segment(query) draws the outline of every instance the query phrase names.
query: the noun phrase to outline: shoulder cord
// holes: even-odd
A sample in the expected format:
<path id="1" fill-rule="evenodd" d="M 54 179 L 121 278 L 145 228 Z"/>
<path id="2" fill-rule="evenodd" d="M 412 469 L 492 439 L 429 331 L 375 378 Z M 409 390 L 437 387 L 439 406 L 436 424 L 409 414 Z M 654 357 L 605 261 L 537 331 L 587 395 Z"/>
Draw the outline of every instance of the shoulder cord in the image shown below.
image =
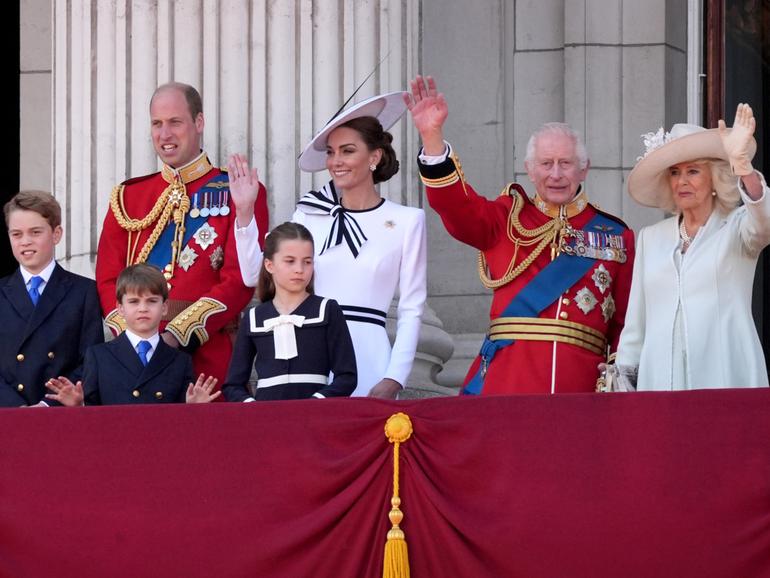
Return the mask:
<path id="1" fill-rule="evenodd" d="M 510 185 L 503 190 L 501 194 L 509 194 L 514 198 L 508 220 L 507 235 L 509 239 L 515 246 L 514 253 L 505 273 L 501 278 L 494 280 L 487 273 L 487 263 L 483 251 L 478 252 L 478 269 L 481 282 L 486 288 L 495 289 L 507 284 L 519 276 L 542 252 L 548 245 L 554 243 L 560 229 L 560 223 L 556 218 L 534 229 L 527 229 L 520 222 L 519 215 L 524 205 L 523 199 L 516 193 L 510 193 Z M 527 257 L 519 265 L 515 266 L 516 257 L 520 246 L 530 246 L 538 244 Z"/>

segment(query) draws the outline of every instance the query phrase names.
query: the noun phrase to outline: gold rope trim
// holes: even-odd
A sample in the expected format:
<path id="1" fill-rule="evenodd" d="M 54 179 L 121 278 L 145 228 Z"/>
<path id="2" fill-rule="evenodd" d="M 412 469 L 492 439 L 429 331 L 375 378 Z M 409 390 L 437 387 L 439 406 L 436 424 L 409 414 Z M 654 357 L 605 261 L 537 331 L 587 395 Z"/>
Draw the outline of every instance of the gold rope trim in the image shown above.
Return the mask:
<path id="1" fill-rule="evenodd" d="M 393 473 L 393 495 L 391 499 L 391 509 L 388 515 L 392 528 L 388 531 L 383 564 L 383 578 L 409 578 L 410 574 L 407 545 L 404 532 L 399 525 L 403 519 L 403 513 L 400 508 L 401 502 L 399 495 L 399 446 L 410 438 L 413 432 L 413 427 L 409 416 L 400 412 L 390 416 L 385 425 L 385 434 L 389 442 L 394 444 Z"/>
<path id="2" fill-rule="evenodd" d="M 486 288 L 495 289 L 507 284 L 516 278 L 534 262 L 548 245 L 551 245 L 553 259 L 558 245 L 557 239 L 566 224 L 560 219 L 553 219 L 537 228 L 531 229 L 524 227 L 519 218 L 525 202 L 518 193 L 512 191 L 513 182 L 504 188 L 500 195 L 508 195 L 514 200 L 509 215 L 507 233 L 508 238 L 514 245 L 513 255 L 505 273 L 498 279 L 493 279 L 487 272 L 487 263 L 483 251 L 478 252 L 478 271 L 481 282 Z M 527 247 L 537 245 L 528 256 L 516 267 L 515 263 L 520 246 Z"/>
<path id="3" fill-rule="evenodd" d="M 205 155 L 201 155 L 198 159 L 176 172 L 166 164 L 162 167 L 161 176 L 169 184 L 161 193 L 149 213 L 141 219 L 133 219 L 128 215 L 124 201 L 125 184 L 121 184 L 113 188 L 110 197 L 110 207 L 119 226 L 128 232 L 127 265 L 145 262 L 172 217 L 176 226 L 172 247 L 172 255 L 170 272 L 172 276 L 178 258 L 182 251 L 185 228 L 185 217 L 190 207 L 190 200 L 186 190 L 185 184 L 201 177 L 213 168 Z M 132 245 L 132 233 L 138 233 L 150 227 L 155 223 L 150 235 L 137 256 L 136 253 L 138 234 Z"/>
<path id="4" fill-rule="evenodd" d="M 227 310 L 227 306 L 221 302 L 213 298 L 203 297 L 185 309 L 180 314 L 167 324 L 166 329 L 175 336 L 182 346 L 188 346 L 192 336 L 195 335 L 201 345 L 208 341 L 209 337 L 205 325 L 210 316 Z"/>

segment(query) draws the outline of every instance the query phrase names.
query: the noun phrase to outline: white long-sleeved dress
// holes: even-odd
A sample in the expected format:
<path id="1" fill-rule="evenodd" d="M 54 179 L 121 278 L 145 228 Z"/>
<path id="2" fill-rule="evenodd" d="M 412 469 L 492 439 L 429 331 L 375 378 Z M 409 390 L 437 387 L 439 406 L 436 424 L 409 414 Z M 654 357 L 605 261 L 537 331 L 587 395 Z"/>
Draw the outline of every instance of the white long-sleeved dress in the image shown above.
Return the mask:
<path id="1" fill-rule="evenodd" d="M 317 214 L 304 211 L 300 205 L 291 219 L 306 226 L 313 236 L 315 247 L 315 293 L 335 299 L 343 309 L 355 350 L 358 378 L 354 396 L 365 396 L 382 378 L 391 378 L 405 386 L 414 360 L 426 295 L 426 240 L 424 211 L 383 199 L 377 207 L 361 211 L 346 210 L 347 216 L 353 218 L 368 239 L 358 249 L 357 258 L 346 242 L 324 249 L 335 218 L 330 214 Z M 248 227 L 236 230 L 236 245 L 244 282 L 250 286 L 256 285 L 261 261 L 256 226 L 253 220 Z M 399 295 L 396 337 L 392 349 L 385 328 L 386 314 L 397 290 Z"/>
<path id="2" fill-rule="evenodd" d="M 768 386 L 768 377 L 762 349 L 751 313 L 752 287 L 759 253 L 770 241 L 770 192 L 763 180 L 763 196 L 755 202 L 742 192 L 744 205 L 725 215 L 714 210 L 685 253 L 681 255 L 678 217 L 673 217 L 641 230 L 638 234 L 632 284 L 624 329 L 621 335 L 616 362 L 617 366 L 638 368 L 637 390 L 665 390 Z"/>

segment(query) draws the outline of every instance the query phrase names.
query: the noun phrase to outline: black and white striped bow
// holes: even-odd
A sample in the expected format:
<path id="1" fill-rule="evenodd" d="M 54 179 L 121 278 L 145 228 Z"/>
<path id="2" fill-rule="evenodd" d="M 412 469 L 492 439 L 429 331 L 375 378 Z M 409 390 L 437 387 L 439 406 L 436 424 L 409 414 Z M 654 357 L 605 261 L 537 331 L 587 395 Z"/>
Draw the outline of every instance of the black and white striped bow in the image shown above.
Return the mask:
<path id="1" fill-rule="evenodd" d="M 319 254 L 323 254 L 328 249 L 340 245 L 344 239 L 356 259 L 361 248 L 367 239 L 360 225 L 341 205 L 332 180 L 331 181 L 318 191 L 311 191 L 304 195 L 298 202 L 298 208 L 308 214 L 329 214 L 333 219 L 328 235 Z"/>

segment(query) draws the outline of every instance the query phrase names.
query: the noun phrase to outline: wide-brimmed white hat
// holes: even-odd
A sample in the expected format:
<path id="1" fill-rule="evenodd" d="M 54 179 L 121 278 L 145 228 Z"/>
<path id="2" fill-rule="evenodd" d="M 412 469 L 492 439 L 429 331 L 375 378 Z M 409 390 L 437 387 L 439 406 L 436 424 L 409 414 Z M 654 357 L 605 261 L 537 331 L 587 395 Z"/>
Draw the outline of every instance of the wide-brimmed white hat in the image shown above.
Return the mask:
<path id="1" fill-rule="evenodd" d="M 307 172 L 319 171 L 326 168 L 326 148 L 328 135 L 337 127 L 353 119 L 366 116 L 376 117 L 386 131 L 397 122 L 407 109 L 404 99 L 405 91 L 398 91 L 369 98 L 339 113 L 323 127 L 308 144 L 300 156 L 298 162 L 300 169 Z"/>
<path id="2" fill-rule="evenodd" d="M 672 192 L 670 187 L 668 170 L 671 166 L 684 162 L 702 159 L 716 159 L 729 160 L 722 144 L 718 129 L 707 129 L 693 124 L 675 124 L 667 134 L 662 128 L 655 133 L 649 133 L 642 135 L 646 151 L 629 175 L 627 185 L 630 196 L 642 205 L 660 208 L 665 208 L 671 205 Z M 753 158 L 756 151 L 756 141 L 752 138 L 749 157 Z"/>

